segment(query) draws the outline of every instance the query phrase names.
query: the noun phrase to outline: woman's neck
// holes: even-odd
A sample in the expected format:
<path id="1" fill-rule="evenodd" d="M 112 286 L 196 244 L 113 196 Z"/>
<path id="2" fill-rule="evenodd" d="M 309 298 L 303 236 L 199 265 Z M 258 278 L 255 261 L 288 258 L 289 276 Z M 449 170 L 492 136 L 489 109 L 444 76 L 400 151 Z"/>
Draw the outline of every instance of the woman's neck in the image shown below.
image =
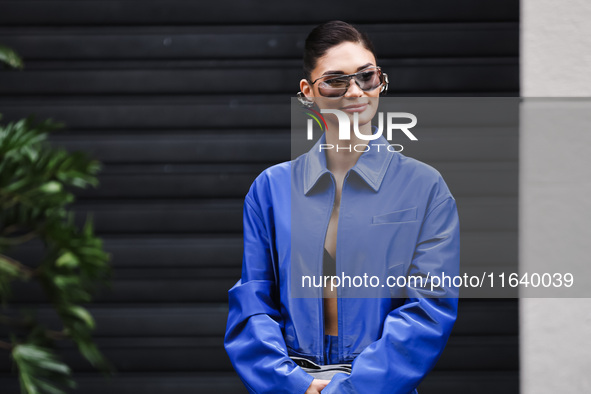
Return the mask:
<path id="1" fill-rule="evenodd" d="M 351 140 L 339 140 L 338 135 L 338 126 L 330 124 L 326 133 L 326 143 L 333 148 L 323 150 L 326 152 L 327 164 L 327 168 L 334 174 L 344 174 L 355 165 L 360 156 L 364 152 L 369 141 L 360 139 L 352 130 L 350 132 Z M 360 133 L 368 135 L 372 134 L 371 124 L 369 123 L 359 127 Z"/>

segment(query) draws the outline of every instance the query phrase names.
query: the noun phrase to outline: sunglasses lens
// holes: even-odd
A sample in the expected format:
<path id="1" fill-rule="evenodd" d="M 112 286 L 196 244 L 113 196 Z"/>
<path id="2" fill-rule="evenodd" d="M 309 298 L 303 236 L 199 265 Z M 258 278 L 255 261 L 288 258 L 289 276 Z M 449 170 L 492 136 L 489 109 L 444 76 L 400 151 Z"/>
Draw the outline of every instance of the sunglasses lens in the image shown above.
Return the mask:
<path id="1" fill-rule="evenodd" d="M 320 94 L 326 97 L 338 97 L 343 96 L 346 92 L 348 88 L 349 82 L 349 78 L 332 78 L 320 82 L 318 86 Z"/>
<path id="2" fill-rule="evenodd" d="M 360 88 L 365 91 L 369 91 L 374 89 L 381 85 L 382 81 L 381 80 L 381 73 L 377 70 L 370 70 L 360 74 L 355 77 L 355 79 Z"/>
<path id="3" fill-rule="evenodd" d="M 349 82 L 351 78 L 354 78 L 361 90 L 366 91 L 371 91 L 382 85 L 383 81 L 381 70 L 377 69 L 369 69 L 354 76 L 335 77 L 319 81 L 318 87 L 320 95 L 327 97 L 340 97 L 345 95 L 350 85 Z"/>

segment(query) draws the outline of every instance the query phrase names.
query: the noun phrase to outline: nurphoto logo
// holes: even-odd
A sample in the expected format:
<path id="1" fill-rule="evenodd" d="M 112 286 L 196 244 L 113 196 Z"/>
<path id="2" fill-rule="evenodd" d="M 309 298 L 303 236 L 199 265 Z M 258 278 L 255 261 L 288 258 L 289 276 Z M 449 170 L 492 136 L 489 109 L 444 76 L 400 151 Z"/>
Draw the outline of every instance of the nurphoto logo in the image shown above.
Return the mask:
<path id="1" fill-rule="evenodd" d="M 313 135 L 314 121 L 323 132 L 328 128 L 327 123 L 322 114 L 328 113 L 336 116 L 339 124 L 339 140 L 347 141 L 351 139 L 351 128 L 358 139 L 366 141 L 374 140 L 383 135 L 384 127 L 384 112 L 378 112 L 378 122 L 377 131 L 373 134 L 362 134 L 359 129 L 359 113 L 353 113 L 353 127 L 351 127 L 350 119 L 345 112 L 334 109 L 320 109 L 320 113 L 310 108 L 304 112 L 311 118 L 307 120 L 307 139 L 312 141 Z M 411 113 L 405 112 L 386 112 L 386 139 L 390 142 L 393 138 L 393 131 L 400 130 L 412 141 L 418 141 L 418 139 L 409 129 L 413 128 L 417 123 L 417 117 Z M 350 150 L 351 146 L 343 147 L 335 146 L 332 144 L 321 144 L 320 149 Z M 398 152 L 402 151 L 403 146 L 399 144 L 389 144 L 386 149 Z M 360 152 L 369 150 L 369 145 L 359 144 L 352 147 L 355 151 Z M 394 121 L 400 119 L 406 119 L 411 121 L 402 124 Z"/>

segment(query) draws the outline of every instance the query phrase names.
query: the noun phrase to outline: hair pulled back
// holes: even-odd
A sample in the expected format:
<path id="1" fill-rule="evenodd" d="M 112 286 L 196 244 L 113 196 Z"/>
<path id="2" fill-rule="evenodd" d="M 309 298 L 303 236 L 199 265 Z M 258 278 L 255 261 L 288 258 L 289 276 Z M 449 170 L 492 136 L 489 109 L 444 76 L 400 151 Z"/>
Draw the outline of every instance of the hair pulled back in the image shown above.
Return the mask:
<path id="1" fill-rule="evenodd" d="M 361 44 L 375 56 L 375 51 L 372 43 L 367 35 L 348 23 L 338 20 L 334 20 L 318 25 L 311 31 L 306 39 L 303 61 L 303 65 L 304 77 L 310 81 L 312 71 L 316 66 L 318 59 L 324 55 L 331 48 L 345 42 L 352 42 Z"/>

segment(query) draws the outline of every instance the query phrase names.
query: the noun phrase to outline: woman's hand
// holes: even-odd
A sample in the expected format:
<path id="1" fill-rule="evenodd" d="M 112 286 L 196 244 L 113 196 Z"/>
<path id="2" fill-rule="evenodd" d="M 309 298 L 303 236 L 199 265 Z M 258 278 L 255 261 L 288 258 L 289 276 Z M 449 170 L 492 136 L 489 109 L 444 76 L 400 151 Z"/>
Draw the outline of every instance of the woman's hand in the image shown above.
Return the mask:
<path id="1" fill-rule="evenodd" d="M 319 394 L 323 388 L 324 389 L 330 382 L 330 380 L 328 380 L 314 379 L 310 385 L 305 393 L 306 394 Z"/>

